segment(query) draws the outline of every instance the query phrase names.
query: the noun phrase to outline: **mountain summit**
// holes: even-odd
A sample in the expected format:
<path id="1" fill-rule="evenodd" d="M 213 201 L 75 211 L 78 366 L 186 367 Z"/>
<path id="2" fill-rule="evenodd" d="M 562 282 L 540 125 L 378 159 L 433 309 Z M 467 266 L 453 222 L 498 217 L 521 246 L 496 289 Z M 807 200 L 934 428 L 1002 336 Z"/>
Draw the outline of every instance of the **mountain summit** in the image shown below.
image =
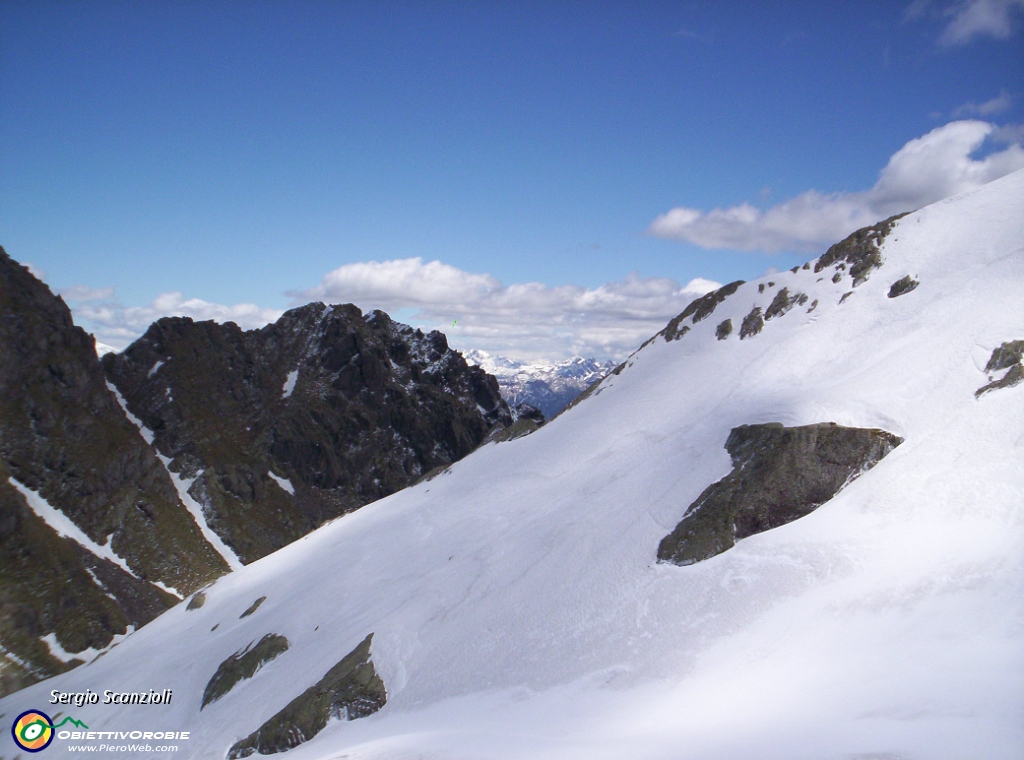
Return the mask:
<path id="1" fill-rule="evenodd" d="M 1021 361 L 1024 272 L 1024 171 L 857 233 L 804 267 L 723 288 L 697 300 L 571 408 L 527 437 L 483 446 L 440 474 L 347 515 L 209 586 L 196 604 L 178 605 L 95 661 L 0 701 L 8 716 L 48 702 L 50 690 L 173 688 L 170 706 L 86 705 L 73 713 L 94 731 L 189 731 L 174 757 L 214 759 L 284 752 L 296 760 L 428 758 L 496 760 L 592 758 L 596 760 L 894 758 L 1019 758 L 1021 745 L 1024 560 Z M 0 753 L 13 756 L 11 738 L 3 737 Z"/>

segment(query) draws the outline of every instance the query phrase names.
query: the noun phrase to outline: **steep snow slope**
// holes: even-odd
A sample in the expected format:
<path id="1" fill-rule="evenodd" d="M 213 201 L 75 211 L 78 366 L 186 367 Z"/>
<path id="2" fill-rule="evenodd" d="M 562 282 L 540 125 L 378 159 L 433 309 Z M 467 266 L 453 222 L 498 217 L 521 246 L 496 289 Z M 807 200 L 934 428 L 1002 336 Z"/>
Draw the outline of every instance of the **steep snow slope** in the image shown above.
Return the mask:
<path id="1" fill-rule="evenodd" d="M 984 365 L 1000 343 L 1024 339 L 1024 172 L 901 218 L 880 248 L 885 264 L 851 293 L 850 277 L 802 269 L 741 286 L 678 340 L 653 339 L 584 401 L 529 437 L 484 447 L 439 476 L 365 507 L 214 583 L 199 610 L 179 605 L 93 663 L 15 694 L 0 703 L 9 718 L 31 707 L 46 709 L 50 691 L 174 689 L 171 705 L 60 707 L 95 731 L 191 731 L 174 757 L 219 758 L 327 672 L 372 631 L 371 657 L 389 697 L 380 712 L 351 722 L 337 720 L 286 756 L 291 760 L 533 759 L 802 758 L 1019 758 L 1024 744 L 1024 466 L 1024 385 L 974 395 L 989 379 Z M 724 442 L 735 425 L 773 421 L 796 425 L 827 421 L 888 430 L 906 441 L 811 515 L 744 540 L 718 556 L 684 568 L 655 562 L 657 546 L 703 489 L 732 470 Z M 221 661 L 270 632 L 287 637 L 291 648 L 200 712 L 202 693 Z M 739 326 L 755 305 L 767 309 L 781 287 L 808 294 L 808 302 L 765 324 L 762 333 L 739 340 Z M 888 298 L 890 285 L 908 274 L 921 284 L 903 296 Z M 715 331 L 726 318 L 737 328 L 721 341 Z M 253 614 L 239 618 L 262 595 L 267 598 Z M 14 755 L 9 731 L 0 754 Z"/>

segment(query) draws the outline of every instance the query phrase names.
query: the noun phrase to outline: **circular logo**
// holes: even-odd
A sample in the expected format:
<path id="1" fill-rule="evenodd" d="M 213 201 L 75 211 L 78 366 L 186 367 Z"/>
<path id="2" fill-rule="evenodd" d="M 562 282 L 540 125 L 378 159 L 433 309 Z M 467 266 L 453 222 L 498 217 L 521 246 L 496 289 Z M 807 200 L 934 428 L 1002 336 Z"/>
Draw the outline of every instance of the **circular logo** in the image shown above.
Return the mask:
<path id="1" fill-rule="evenodd" d="M 49 716 L 39 710 L 30 710 L 19 715 L 12 726 L 12 733 L 15 743 L 21 748 L 29 752 L 38 752 L 48 747 L 54 736 L 54 727 Z"/>

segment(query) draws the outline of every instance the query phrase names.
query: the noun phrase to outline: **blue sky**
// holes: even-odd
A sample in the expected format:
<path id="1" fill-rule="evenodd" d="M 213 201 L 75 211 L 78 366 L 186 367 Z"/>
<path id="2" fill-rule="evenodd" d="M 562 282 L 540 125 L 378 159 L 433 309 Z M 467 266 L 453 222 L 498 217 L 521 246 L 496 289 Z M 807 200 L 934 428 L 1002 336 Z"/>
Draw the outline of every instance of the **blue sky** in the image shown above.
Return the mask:
<path id="1" fill-rule="evenodd" d="M 23 2 L 0 2 L 0 242 L 13 258 L 30 263 L 73 307 L 78 323 L 120 348 L 157 316 L 179 313 L 255 326 L 312 297 L 383 308 L 424 327 L 445 326 L 453 345 L 527 357 L 584 354 L 622 356 L 712 283 L 756 276 L 805 261 L 860 224 L 941 198 L 1023 166 L 1024 0 L 881 2 L 394 2 Z"/>

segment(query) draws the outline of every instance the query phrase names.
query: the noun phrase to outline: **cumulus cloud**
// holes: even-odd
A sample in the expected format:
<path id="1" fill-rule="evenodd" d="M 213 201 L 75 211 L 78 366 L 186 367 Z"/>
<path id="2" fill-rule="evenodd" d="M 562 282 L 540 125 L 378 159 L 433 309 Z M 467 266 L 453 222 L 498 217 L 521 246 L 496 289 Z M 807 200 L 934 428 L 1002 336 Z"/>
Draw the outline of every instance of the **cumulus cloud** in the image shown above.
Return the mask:
<path id="1" fill-rule="evenodd" d="M 619 281 L 592 288 L 570 285 L 553 287 L 539 283 L 503 284 L 489 274 L 471 273 L 443 263 L 415 258 L 393 261 L 352 263 L 330 272 L 313 288 L 288 293 L 296 306 L 318 299 L 329 303 L 354 303 L 364 310 L 381 309 L 424 330 L 441 329 L 454 347 L 465 350 L 476 348 L 521 359 L 561 359 L 576 354 L 601 358 L 624 356 L 661 328 L 694 298 L 720 286 L 718 282 L 697 278 L 682 286 L 669 278 L 644 278 L 634 273 Z M 145 332 L 150 324 L 163 316 L 187 316 L 197 320 L 233 321 L 244 329 L 258 328 L 281 317 L 282 311 L 249 304 L 224 305 L 186 297 L 180 292 L 163 293 L 146 306 L 126 306 L 113 299 L 114 289 L 77 286 L 61 291 L 71 305 L 76 323 L 94 334 L 102 350 L 121 350 Z"/>
<path id="2" fill-rule="evenodd" d="M 362 262 L 345 265 L 327 274 L 318 286 L 306 291 L 290 293 L 295 299 L 354 302 L 372 301 L 384 310 L 406 307 L 447 304 L 464 304 L 481 300 L 502 289 L 501 283 L 489 275 L 469 273 L 438 261 L 424 264 L 421 258 L 378 262 Z"/>
<path id="3" fill-rule="evenodd" d="M 62 296 L 70 301 L 75 321 L 96 336 L 97 340 L 118 350 L 123 349 L 143 333 L 151 323 L 164 316 L 185 316 L 198 320 L 214 320 L 220 322 L 234 322 L 244 329 L 258 328 L 279 318 L 283 311 L 260 307 L 254 304 L 223 305 L 193 298 L 187 300 L 180 291 L 160 294 L 147 306 L 127 307 L 113 300 L 114 288 L 92 289 L 82 286 L 75 286 L 60 292 Z"/>
<path id="4" fill-rule="evenodd" d="M 461 349 L 478 348 L 520 359 L 560 358 L 575 354 L 600 357 L 621 357 L 660 329 L 695 297 L 719 287 L 719 283 L 698 278 L 682 286 L 669 278 L 643 278 L 634 273 L 624 279 L 590 289 L 573 285 L 553 287 L 536 282 L 506 285 L 488 274 L 471 273 L 437 261 L 424 263 L 421 257 L 381 262 L 362 262 L 343 266 L 325 275 L 319 285 L 306 291 L 290 293 L 296 304 L 316 299 L 332 303 L 354 303 L 366 310 L 378 308 L 391 313 L 413 310 L 410 320 L 425 328 L 438 327 L 448 335 L 451 344 Z"/>
<path id="5" fill-rule="evenodd" d="M 810 253 L 818 252 L 857 229 L 897 213 L 914 210 L 947 197 L 972 189 L 1024 167 L 1024 149 L 1018 140 L 981 158 L 972 157 L 998 129 L 995 125 L 981 121 L 966 120 L 949 123 L 907 143 L 891 157 L 872 189 L 859 192 L 826 194 L 811 190 L 766 210 L 744 203 L 729 208 L 706 211 L 683 207 L 674 208 L 655 218 L 648 231 L 658 237 L 681 240 L 706 248 L 772 252 L 791 251 Z M 1006 132 L 997 135 L 1005 140 Z"/>

